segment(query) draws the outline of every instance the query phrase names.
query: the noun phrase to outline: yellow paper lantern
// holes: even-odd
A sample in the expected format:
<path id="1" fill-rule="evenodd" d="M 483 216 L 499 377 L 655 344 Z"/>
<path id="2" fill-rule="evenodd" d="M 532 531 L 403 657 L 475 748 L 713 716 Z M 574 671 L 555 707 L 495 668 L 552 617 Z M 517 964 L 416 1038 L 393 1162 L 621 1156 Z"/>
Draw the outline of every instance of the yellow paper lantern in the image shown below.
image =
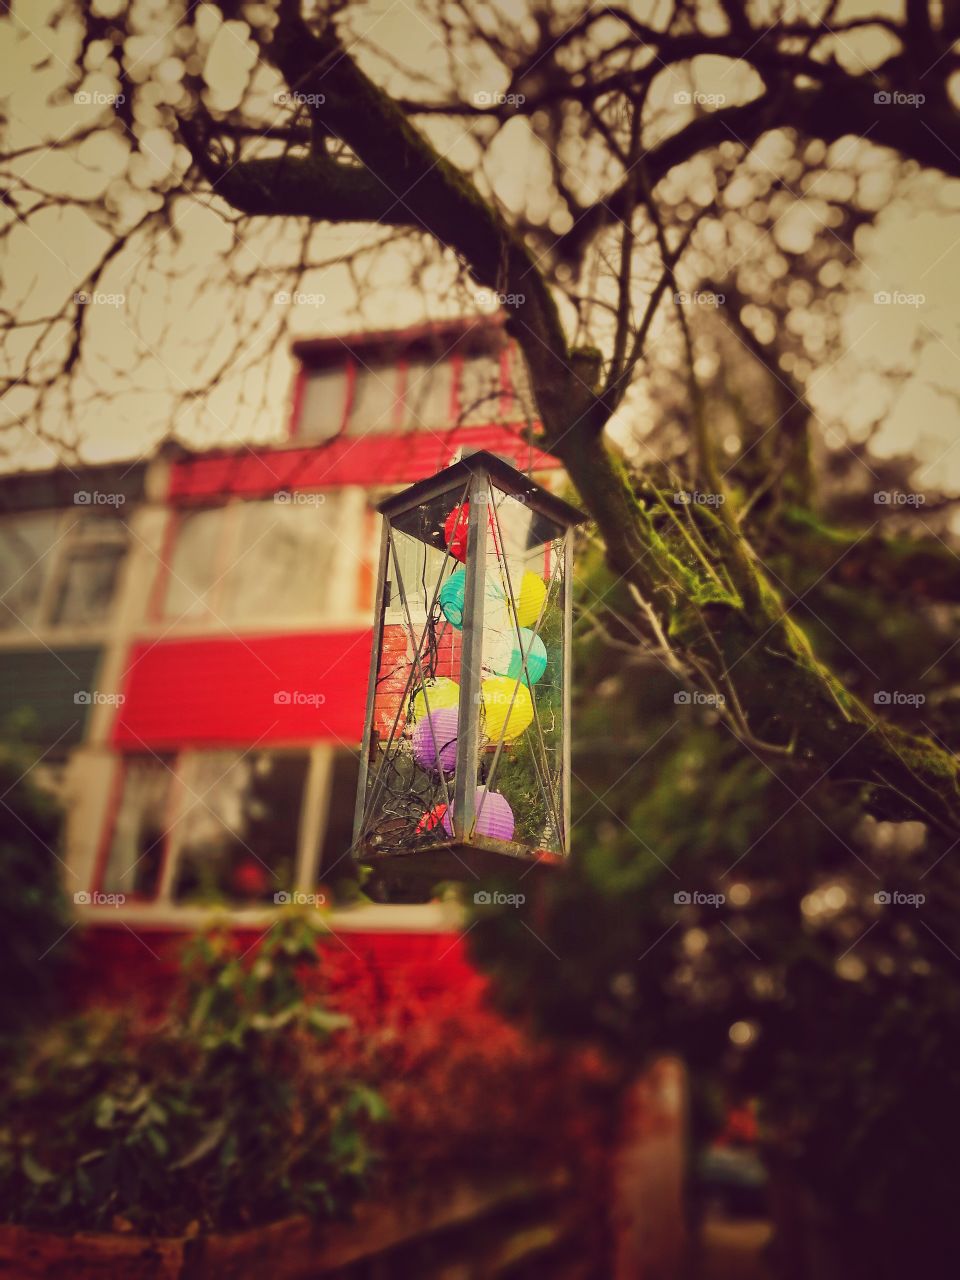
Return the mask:
<path id="1" fill-rule="evenodd" d="M 547 593 L 546 584 L 538 575 L 530 571 L 525 571 L 522 577 L 516 597 L 516 611 L 520 626 L 531 627 L 535 625 L 540 615 Z M 513 590 L 517 590 L 515 581 Z"/>
<path id="2" fill-rule="evenodd" d="M 483 716 L 481 729 L 491 741 L 498 742 L 502 739 L 507 742 L 517 738 L 530 726 L 534 715 L 532 697 L 526 685 L 505 676 L 495 676 L 484 680 L 481 685 L 481 696 Z"/>
<path id="3" fill-rule="evenodd" d="M 453 680 L 443 677 L 429 679 L 425 682 L 426 692 L 422 687 L 413 698 L 412 707 L 412 716 L 414 721 L 418 721 L 427 713 L 428 705 L 431 712 L 444 708 L 459 706 L 460 690 L 459 685 Z"/>

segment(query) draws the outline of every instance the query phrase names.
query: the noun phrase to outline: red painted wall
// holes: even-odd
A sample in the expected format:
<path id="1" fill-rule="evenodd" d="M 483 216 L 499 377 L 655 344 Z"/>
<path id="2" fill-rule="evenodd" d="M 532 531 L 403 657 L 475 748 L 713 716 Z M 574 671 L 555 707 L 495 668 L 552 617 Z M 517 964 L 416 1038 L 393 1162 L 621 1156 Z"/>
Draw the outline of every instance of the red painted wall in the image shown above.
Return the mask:
<path id="1" fill-rule="evenodd" d="M 280 450 L 272 449 L 196 457 L 179 461 L 172 468 L 169 496 L 171 502 L 205 501 L 231 494 L 255 496 L 287 489 L 307 489 L 351 484 L 368 486 L 412 483 L 446 467 L 457 448 L 486 449 L 510 459 L 519 469 L 541 471 L 559 468 L 558 460 L 527 445 L 510 427 L 493 426 L 358 437 L 337 436 L 324 445 Z"/>
<path id="2" fill-rule="evenodd" d="M 341 993 L 353 1009 L 362 1011 L 374 1024 L 397 1002 L 407 1009 L 432 1004 L 434 1000 L 455 993 L 459 999 L 480 998 L 487 982 L 467 961 L 463 937 L 456 933 L 353 932 L 330 936 L 321 943 L 322 979 L 333 997 Z M 176 928 L 87 926 L 83 931 L 69 978 L 71 995 L 78 1005 L 133 1003 L 150 1013 L 162 1013 L 173 991 L 179 969 L 179 956 L 192 935 Z M 243 950 L 254 949 L 266 930 L 230 929 Z"/>
<path id="3" fill-rule="evenodd" d="M 329 740 L 356 743 L 361 739 L 372 634 L 371 630 L 258 637 L 240 637 L 140 643 L 133 647 L 124 683 L 125 703 L 119 708 L 114 729 L 114 744 L 127 749 L 171 747 L 187 743 L 307 742 Z"/>

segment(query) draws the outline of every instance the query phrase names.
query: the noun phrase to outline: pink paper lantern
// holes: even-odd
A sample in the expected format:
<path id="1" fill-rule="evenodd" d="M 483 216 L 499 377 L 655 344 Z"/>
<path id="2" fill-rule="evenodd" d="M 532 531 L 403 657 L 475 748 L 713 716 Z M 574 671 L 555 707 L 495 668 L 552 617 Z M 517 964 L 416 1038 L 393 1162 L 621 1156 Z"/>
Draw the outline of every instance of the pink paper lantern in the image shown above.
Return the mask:
<path id="1" fill-rule="evenodd" d="M 474 834 L 507 841 L 512 840 L 515 823 L 513 812 L 506 798 L 499 793 L 489 792 L 484 787 L 479 787 L 476 792 L 475 809 L 477 816 Z M 442 815 L 442 824 L 448 835 L 453 835 L 453 826 L 449 809 Z"/>
<path id="2" fill-rule="evenodd" d="M 444 774 L 453 774 L 456 766 L 458 721 L 458 707 L 447 707 L 435 710 L 418 721 L 413 733 L 412 746 L 415 761 L 422 768 L 437 772 L 442 768 Z"/>

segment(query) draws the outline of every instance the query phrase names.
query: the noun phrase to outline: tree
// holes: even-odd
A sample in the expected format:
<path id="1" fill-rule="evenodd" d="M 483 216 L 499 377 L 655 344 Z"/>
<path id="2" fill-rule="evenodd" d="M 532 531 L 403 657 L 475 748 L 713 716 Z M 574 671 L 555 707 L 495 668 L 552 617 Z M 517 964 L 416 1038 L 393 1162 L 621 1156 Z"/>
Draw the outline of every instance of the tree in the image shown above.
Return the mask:
<path id="1" fill-rule="evenodd" d="M 925 507 L 883 505 L 884 493 L 914 494 L 910 459 L 882 459 L 871 446 L 889 405 L 935 341 L 922 326 L 881 372 L 890 394 L 876 410 L 859 409 L 861 436 L 845 433 L 851 405 L 825 410 L 812 374 L 843 357 L 842 306 L 859 291 L 860 247 L 893 189 L 914 195 L 919 218 L 959 177 L 957 8 L 909 0 L 900 19 L 877 11 L 843 19 L 836 4 L 759 12 L 741 3 L 633 7 L 427 1 L 376 14 L 352 3 L 164 6 L 107 0 L 59 9 L 17 48 L 53 107 L 76 92 L 90 100 L 35 139 L 15 136 L 3 165 L 9 244 L 49 233 L 44 220 L 72 211 L 101 230 L 66 292 L 2 316 L 5 403 L 54 445 L 72 406 L 104 390 L 100 311 L 75 300 L 124 279 L 187 276 L 199 299 L 210 276 L 229 286 L 235 334 L 225 343 L 219 326 L 191 372 L 172 379 L 180 410 L 267 357 L 262 295 L 344 260 L 362 296 L 383 256 L 440 310 L 475 305 L 478 286 L 497 296 L 524 357 L 537 413 L 533 439 L 562 458 L 599 537 L 583 562 L 579 619 L 586 679 L 578 736 L 588 740 L 576 859 L 523 913 L 472 931 L 510 1000 L 554 1030 L 599 1035 L 627 1057 L 678 1044 L 694 1064 L 763 1097 L 784 1141 L 821 1197 L 884 1231 L 869 1261 L 875 1274 L 907 1275 L 919 1225 L 939 1247 L 955 1184 L 937 1166 L 954 1135 L 956 888 L 951 856 L 958 827 L 955 612 L 960 592 L 949 496 L 927 492 Z M 936 911 L 882 913 L 877 886 L 924 893 L 936 868 Z M 679 886 L 765 905 L 756 918 L 672 901 Z M 205 257 L 182 267 L 188 209 L 213 219 Z M 675 730 L 678 693 L 710 716 Z M 352 246 L 330 255 L 316 231 L 346 227 Z M 915 859 L 919 826 L 929 832 L 928 863 Z M 82 178 L 94 160 L 108 180 Z M 140 315 L 143 346 L 158 338 Z"/>
<path id="2" fill-rule="evenodd" d="M 77 156 L 95 135 L 123 140 L 142 199 L 133 215 L 120 197 L 95 204 L 107 239 L 80 291 L 95 291 L 124 250 L 174 227 L 173 207 L 184 197 L 225 204 L 247 219 L 293 220 L 308 233 L 316 224 L 376 224 L 453 255 L 469 278 L 511 302 L 507 326 L 523 352 L 539 417 L 536 440 L 562 459 L 602 538 L 610 566 L 630 587 L 637 630 L 702 687 L 725 693 L 724 714 L 744 743 L 761 754 L 815 762 L 835 781 L 860 787 L 872 812 L 953 827 L 960 813 L 956 760 L 930 737 L 898 727 L 866 705 L 822 662 L 754 545 L 757 504 L 740 475 L 722 474 L 706 391 L 696 371 L 698 337 L 683 301 L 673 308 L 691 395 L 685 428 L 689 486 L 713 496 L 714 506 L 680 514 L 668 498 L 677 486 L 654 467 L 640 486 L 604 436 L 640 371 L 660 302 L 684 297 L 677 285 L 701 225 L 717 212 L 742 160 L 774 131 L 829 143 L 862 137 L 945 174 L 957 174 L 957 111 L 947 84 L 957 65 L 956 15 L 911 2 L 902 23 L 876 14 L 834 24 L 834 9 L 760 22 L 736 0 L 714 10 L 679 6 L 647 25 L 626 7 L 435 6 L 422 13 L 447 43 L 431 85 L 364 41 L 361 14 L 348 4 L 317 5 L 281 0 L 275 5 L 189 5 L 155 14 L 136 4 L 67 5 L 55 12 L 48 31 L 77 57 L 66 84 L 82 96 L 107 76 L 106 113 L 55 145 Z M 29 320 L 8 394 L 61 395 L 79 370 L 89 309 L 67 298 L 62 308 Z M 800 381 L 787 389 L 764 466 L 780 497 L 810 501 L 809 437 Z M 549 162 L 549 200 L 509 209 L 484 170 L 484 158 L 518 126 L 525 139 L 517 154 Z M 7 234 L 65 198 L 34 183 L 18 162 L 37 159 L 40 144 L 7 155 Z M 705 158 L 707 193 L 690 212 L 663 195 L 681 166 Z M 733 278 L 708 282 L 728 292 L 733 327 L 763 365 L 768 348 L 746 321 L 747 307 Z M 697 89 L 705 58 L 735 69 L 729 104 Z M 452 163 L 444 143 L 453 124 L 471 139 L 473 167 Z M 850 207 L 837 241 L 851 242 L 858 211 Z M 818 555 L 830 560 L 830 539 L 807 529 Z M 468 94 L 470 75 L 506 88 Z M 57 52 L 35 60 L 40 74 L 53 67 Z M 665 101 L 664 82 L 689 85 Z M 917 96 L 924 100 L 923 128 L 917 128 Z"/>

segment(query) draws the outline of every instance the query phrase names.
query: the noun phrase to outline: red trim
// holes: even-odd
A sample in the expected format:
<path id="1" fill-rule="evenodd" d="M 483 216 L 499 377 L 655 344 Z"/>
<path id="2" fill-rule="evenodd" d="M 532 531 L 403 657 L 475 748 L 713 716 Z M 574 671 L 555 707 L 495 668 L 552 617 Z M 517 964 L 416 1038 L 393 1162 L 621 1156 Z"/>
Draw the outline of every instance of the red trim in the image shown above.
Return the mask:
<path id="1" fill-rule="evenodd" d="M 345 370 L 346 384 L 343 415 L 337 434 L 339 436 L 345 433 L 353 410 L 355 398 L 357 377 L 357 362 L 351 359 L 345 362 Z"/>
<path id="2" fill-rule="evenodd" d="M 221 501 L 228 496 L 261 497 L 286 488 L 305 490 L 351 485 L 368 487 L 410 484 L 443 468 L 458 447 L 489 450 L 509 458 L 520 470 L 538 472 L 555 470 L 561 466 L 558 460 L 526 443 L 519 434 L 526 424 L 455 427 L 445 431 L 411 431 L 370 436 L 339 436 L 313 448 L 248 450 L 243 453 L 207 453 L 175 462 L 171 470 L 170 502 L 183 505 Z"/>

